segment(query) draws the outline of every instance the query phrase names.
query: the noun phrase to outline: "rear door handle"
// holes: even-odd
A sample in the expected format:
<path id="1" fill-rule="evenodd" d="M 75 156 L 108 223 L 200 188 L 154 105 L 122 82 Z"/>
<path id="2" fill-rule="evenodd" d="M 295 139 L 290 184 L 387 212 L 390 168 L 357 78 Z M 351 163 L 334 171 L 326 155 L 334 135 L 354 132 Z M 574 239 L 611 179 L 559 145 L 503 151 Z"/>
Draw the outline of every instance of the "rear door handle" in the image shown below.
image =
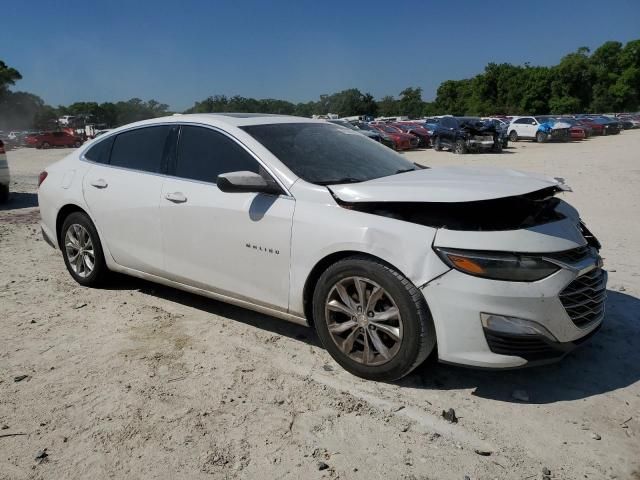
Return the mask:
<path id="1" fill-rule="evenodd" d="M 174 203 L 183 203 L 187 202 L 187 197 L 181 192 L 174 192 L 172 193 L 167 193 L 165 196 L 166 199 Z"/>
<path id="2" fill-rule="evenodd" d="M 97 188 L 102 189 L 106 188 L 108 185 L 108 183 L 103 179 L 96 179 L 98 180 L 93 180 L 89 183 L 93 186 Z"/>

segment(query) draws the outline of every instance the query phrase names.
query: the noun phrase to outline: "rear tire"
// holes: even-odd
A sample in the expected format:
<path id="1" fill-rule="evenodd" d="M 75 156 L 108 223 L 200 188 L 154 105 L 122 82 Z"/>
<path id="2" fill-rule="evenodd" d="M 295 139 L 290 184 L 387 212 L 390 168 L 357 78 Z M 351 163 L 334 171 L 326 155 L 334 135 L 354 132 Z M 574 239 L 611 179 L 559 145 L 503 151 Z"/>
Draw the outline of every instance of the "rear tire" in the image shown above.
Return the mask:
<path id="1" fill-rule="evenodd" d="M 0 204 L 6 203 L 9 199 L 9 186 L 7 185 L 0 185 Z"/>
<path id="2" fill-rule="evenodd" d="M 442 151 L 443 147 L 442 146 L 441 141 L 439 137 L 435 137 L 435 138 L 433 141 L 433 147 L 435 151 Z"/>
<path id="3" fill-rule="evenodd" d="M 107 276 L 108 271 L 98 233 L 90 218 L 84 212 L 73 212 L 64 221 L 60 235 L 59 242 L 67 269 L 76 282 L 84 286 L 93 287 L 100 285 Z"/>
<path id="4" fill-rule="evenodd" d="M 432 318 L 423 295 L 410 281 L 394 268 L 372 258 L 357 255 L 342 260 L 329 267 L 321 276 L 315 289 L 313 300 L 313 317 L 316 330 L 323 345 L 332 357 L 345 369 L 355 375 L 369 380 L 390 381 L 404 377 L 423 362 L 436 346 L 436 336 Z"/>
<path id="5" fill-rule="evenodd" d="M 45 149 L 47 149 L 51 147 L 49 143 L 47 142 L 43 142 L 40 147 L 40 148 Z"/>
<path id="6" fill-rule="evenodd" d="M 547 135 L 543 132 L 540 131 L 536 133 L 536 142 L 539 143 L 543 143 L 547 141 Z"/>
<path id="7" fill-rule="evenodd" d="M 512 130 L 509 134 L 509 141 L 513 142 L 517 142 L 518 140 L 518 135 L 516 131 L 514 130 Z"/>
<path id="8" fill-rule="evenodd" d="M 502 153 L 503 147 L 503 146 L 502 142 L 498 139 L 498 140 L 494 142 L 494 144 L 491 149 L 492 152 L 495 153 Z"/>

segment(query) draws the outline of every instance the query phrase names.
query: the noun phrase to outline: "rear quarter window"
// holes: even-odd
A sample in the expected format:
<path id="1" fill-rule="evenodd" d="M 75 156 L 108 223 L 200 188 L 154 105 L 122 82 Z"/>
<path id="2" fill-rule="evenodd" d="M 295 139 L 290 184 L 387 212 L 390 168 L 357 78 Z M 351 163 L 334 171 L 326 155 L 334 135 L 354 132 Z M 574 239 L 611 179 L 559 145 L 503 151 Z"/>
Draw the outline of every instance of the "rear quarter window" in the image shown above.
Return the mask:
<path id="1" fill-rule="evenodd" d="M 90 147 L 84 155 L 86 159 L 98 163 L 104 164 L 108 164 L 110 160 L 111 149 L 114 141 L 115 136 L 112 136 L 100 141 Z"/>

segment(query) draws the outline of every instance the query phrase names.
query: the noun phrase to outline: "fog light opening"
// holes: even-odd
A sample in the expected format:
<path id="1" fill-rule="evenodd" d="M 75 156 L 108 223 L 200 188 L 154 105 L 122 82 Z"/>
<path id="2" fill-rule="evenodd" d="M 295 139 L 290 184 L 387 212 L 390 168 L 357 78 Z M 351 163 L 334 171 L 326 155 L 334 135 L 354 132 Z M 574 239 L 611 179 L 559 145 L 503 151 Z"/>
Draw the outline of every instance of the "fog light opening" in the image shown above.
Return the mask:
<path id="1" fill-rule="evenodd" d="M 499 333 L 510 335 L 533 336 L 543 336 L 554 342 L 559 341 L 545 327 L 534 321 L 513 317 L 495 314 L 481 313 L 480 316 L 483 327 L 488 330 Z"/>

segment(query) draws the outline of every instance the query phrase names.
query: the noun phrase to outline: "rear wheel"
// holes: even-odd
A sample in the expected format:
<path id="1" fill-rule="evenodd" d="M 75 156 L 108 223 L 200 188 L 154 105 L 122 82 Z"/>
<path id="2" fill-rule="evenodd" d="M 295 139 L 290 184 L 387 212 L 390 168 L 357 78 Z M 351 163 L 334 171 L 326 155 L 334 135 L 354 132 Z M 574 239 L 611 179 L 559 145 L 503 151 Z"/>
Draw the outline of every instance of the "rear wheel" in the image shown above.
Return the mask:
<path id="1" fill-rule="evenodd" d="M 499 139 L 495 141 L 491 149 L 492 152 L 495 153 L 502 153 L 503 148 L 503 144 L 502 143 Z"/>
<path id="2" fill-rule="evenodd" d="M 78 148 L 83 144 L 79 141 L 76 141 L 73 145 L 73 147 Z"/>
<path id="3" fill-rule="evenodd" d="M 544 132 L 540 131 L 539 130 L 536 134 L 536 141 L 539 143 L 543 143 L 547 140 L 547 136 Z"/>
<path id="4" fill-rule="evenodd" d="M 455 143 L 454 148 L 454 153 L 459 154 L 466 154 L 467 152 L 466 142 L 462 139 L 458 139 Z"/>
<path id="5" fill-rule="evenodd" d="M 48 142 L 44 142 L 41 144 L 41 148 L 43 149 L 47 149 L 51 147 L 51 146 Z"/>
<path id="6" fill-rule="evenodd" d="M 442 151 L 443 147 L 442 146 L 441 141 L 439 137 L 435 137 L 435 138 L 433 141 L 433 146 L 434 150 L 438 151 Z"/>
<path id="7" fill-rule="evenodd" d="M 512 130 L 509 134 L 509 141 L 513 142 L 517 142 L 518 140 L 518 135 L 516 131 L 514 130 Z"/>
<path id="8" fill-rule="evenodd" d="M 66 267 L 75 281 L 84 286 L 97 286 L 103 281 L 108 271 L 97 230 L 87 215 L 81 212 L 74 212 L 65 219 L 60 236 L 60 243 Z"/>
<path id="9" fill-rule="evenodd" d="M 7 185 L 1 185 L 0 183 L 0 204 L 2 203 L 6 203 L 9 199 L 9 186 Z"/>
<path id="10" fill-rule="evenodd" d="M 354 256 L 340 261 L 328 268 L 322 275 L 314 292 L 313 307 L 313 319 L 321 342 L 334 359 L 345 369 L 355 375 L 372 380 L 391 381 L 405 376 L 424 361 L 435 346 L 436 340 L 433 322 L 423 295 L 408 279 L 390 266 L 364 256 Z"/>

